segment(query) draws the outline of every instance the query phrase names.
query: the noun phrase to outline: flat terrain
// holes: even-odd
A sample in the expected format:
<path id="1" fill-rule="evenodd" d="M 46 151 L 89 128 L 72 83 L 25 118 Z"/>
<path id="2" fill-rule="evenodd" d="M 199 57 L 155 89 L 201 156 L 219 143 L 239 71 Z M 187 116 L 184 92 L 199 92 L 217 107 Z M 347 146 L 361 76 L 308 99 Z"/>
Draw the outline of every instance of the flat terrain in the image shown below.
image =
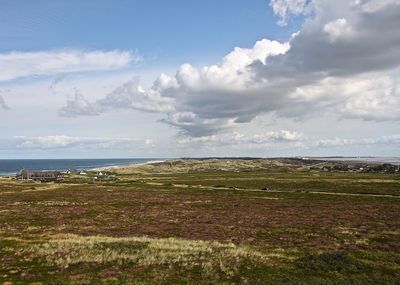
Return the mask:
<path id="1" fill-rule="evenodd" d="M 0 178 L 0 284 L 248 284 L 400 284 L 400 173 L 369 173 L 342 171 L 322 171 L 323 164 L 282 160 L 241 160 L 215 159 L 178 161 L 110 170 L 106 178 L 94 180 L 95 173 L 71 176 L 61 182 L 43 183 Z"/>

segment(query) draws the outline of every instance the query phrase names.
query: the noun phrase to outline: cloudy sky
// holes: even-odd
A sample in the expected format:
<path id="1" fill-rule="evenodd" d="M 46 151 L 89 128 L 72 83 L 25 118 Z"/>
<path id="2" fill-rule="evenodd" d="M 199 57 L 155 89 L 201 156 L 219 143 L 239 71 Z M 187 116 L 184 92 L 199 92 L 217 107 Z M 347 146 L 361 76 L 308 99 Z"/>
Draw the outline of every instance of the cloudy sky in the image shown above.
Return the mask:
<path id="1" fill-rule="evenodd" d="M 0 3 L 0 158 L 77 158 L 219 156 L 310 156 L 343 155 L 400 156 L 400 0 L 207 0 L 199 1 L 177 0 L 99 0 L 38 1 L 6 0 Z"/>

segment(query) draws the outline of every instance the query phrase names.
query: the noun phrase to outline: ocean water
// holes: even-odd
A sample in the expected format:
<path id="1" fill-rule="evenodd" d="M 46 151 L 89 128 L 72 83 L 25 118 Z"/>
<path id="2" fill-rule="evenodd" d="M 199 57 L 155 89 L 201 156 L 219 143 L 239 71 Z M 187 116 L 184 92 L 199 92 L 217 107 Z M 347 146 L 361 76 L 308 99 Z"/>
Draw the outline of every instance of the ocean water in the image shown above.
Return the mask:
<path id="1" fill-rule="evenodd" d="M 6 160 L 0 160 L 0 175 L 11 175 L 16 173 L 23 167 L 29 170 L 39 171 L 44 170 L 52 170 L 65 171 L 69 169 L 91 169 L 96 168 L 118 166 L 122 165 L 139 164 L 146 163 L 156 161 L 160 161 L 163 159 L 8 159 Z"/>
<path id="2" fill-rule="evenodd" d="M 382 163 L 387 163 L 395 165 L 400 165 L 400 157 L 315 157 L 313 158 L 318 159 L 330 161 L 351 161 L 358 162 L 375 163 L 379 163 L 384 164 Z"/>

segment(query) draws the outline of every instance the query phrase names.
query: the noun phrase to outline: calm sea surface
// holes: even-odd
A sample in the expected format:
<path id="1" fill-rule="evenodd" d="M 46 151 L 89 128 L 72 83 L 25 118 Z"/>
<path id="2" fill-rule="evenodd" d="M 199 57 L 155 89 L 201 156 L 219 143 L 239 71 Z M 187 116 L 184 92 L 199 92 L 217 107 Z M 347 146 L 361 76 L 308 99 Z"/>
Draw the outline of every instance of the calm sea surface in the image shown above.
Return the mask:
<path id="1" fill-rule="evenodd" d="M 379 163 L 389 163 L 395 165 L 400 165 L 400 157 L 315 157 L 315 159 L 318 159 L 330 161 L 351 161 L 360 162 Z"/>
<path id="2" fill-rule="evenodd" d="M 70 169 L 87 169 L 125 165 L 146 163 L 154 161 L 159 161 L 163 159 L 25 159 L 27 160 L 21 159 L 8 159 L 6 160 L 0 160 L 0 175 L 9 175 L 14 174 L 24 167 L 29 170 L 55 170 L 64 171 Z"/>

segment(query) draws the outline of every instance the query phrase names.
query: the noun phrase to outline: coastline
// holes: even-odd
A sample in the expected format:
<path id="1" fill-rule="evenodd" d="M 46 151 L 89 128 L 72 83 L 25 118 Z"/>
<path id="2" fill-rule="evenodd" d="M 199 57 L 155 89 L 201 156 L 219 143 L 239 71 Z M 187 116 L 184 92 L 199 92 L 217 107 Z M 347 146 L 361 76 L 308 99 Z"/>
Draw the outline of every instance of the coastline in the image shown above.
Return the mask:
<path id="1" fill-rule="evenodd" d="M 104 162 L 102 166 L 86 166 L 81 164 L 61 165 L 58 167 L 52 167 L 47 165 L 31 167 L 21 160 L 18 166 L 20 170 L 25 165 L 27 170 L 38 171 L 56 171 L 65 172 L 70 169 L 93 171 L 121 170 L 121 169 L 138 167 L 151 164 L 162 163 L 170 160 L 179 159 L 179 158 L 170 158 L 168 159 L 137 159 L 136 163 L 134 158 L 130 161 L 118 161 L 118 159 L 114 161 Z M 318 160 L 322 162 L 345 163 L 357 163 L 375 165 L 383 164 L 400 165 L 400 157 L 339 157 L 341 156 L 331 157 L 291 157 L 294 158 L 299 158 L 305 160 Z M 2 173 L 0 171 L 0 177 L 8 177 L 15 176 L 17 172 L 17 167 L 9 171 L 6 166 Z M 231 159 L 240 159 L 242 158 L 215 157 L 209 158 L 181 158 L 183 160 L 205 160 L 214 159 L 218 160 Z M 246 160 L 259 159 L 270 160 L 274 160 L 277 158 L 246 158 Z M 2 162 L 0 159 L 0 167 Z"/>
<path id="2" fill-rule="evenodd" d="M 308 159 L 315 159 L 328 162 L 337 162 L 354 163 L 358 163 L 379 164 L 385 164 L 400 165 L 400 158 L 398 157 L 377 157 L 371 156 L 365 157 L 361 156 L 347 157 L 341 157 L 337 156 L 339 157 L 305 157 Z"/>
<path id="3" fill-rule="evenodd" d="M 151 161 L 140 163 L 134 163 L 117 165 L 100 167 L 93 168 L 89 168 L 86 170 L 93 171 L 103 171 L 119 169 L 126 168 L 130 167 L 129 168 L 133 167 L 146 165 L 158 163 L 162 163 L 168 161 L 166 160 L 153 160 L 155 161 Z"/>
<path id="4" fill-rule="evenodd" d="M 126 161 L 130 159 L 119 161 L 118 162 L 119 158 L 114 161 L 107 161 L 103 163 L 98 163 L 98 165 L 86 165 L 77 159 L 78 162 L 65 164 L 64 161 L 70 162 L 72 160 L 64 159 L 59 159 L 62 163 L 58 165 L 50 165 L 42 164 L 37 165 L 37 159 L 35 165 L 29 165 L 26 160 L 15 160 L 15 164 L 8 167 L 3 165 L 3 169 L 1 169 L 1 165 L 2 161 L 0 159 L 0 177 L 6 177 L 15 176 L 20 169 L 24 167 L 31 171 L 56 171 L 65 172 L 69 169 L 85 170 L 90 171 L 96 171 L 110 169 L 118 169 L 127 167 L 131 167 L 154 163 L 163 162 L 166 160 L 164 159 L 131 159 L 130 161 Z M 83 158 L 82 161 L 86 161 Z M 17 164 L 18 166 L 14 165 Z M 137 162 L 134 161 L 137 160 Z"/>

